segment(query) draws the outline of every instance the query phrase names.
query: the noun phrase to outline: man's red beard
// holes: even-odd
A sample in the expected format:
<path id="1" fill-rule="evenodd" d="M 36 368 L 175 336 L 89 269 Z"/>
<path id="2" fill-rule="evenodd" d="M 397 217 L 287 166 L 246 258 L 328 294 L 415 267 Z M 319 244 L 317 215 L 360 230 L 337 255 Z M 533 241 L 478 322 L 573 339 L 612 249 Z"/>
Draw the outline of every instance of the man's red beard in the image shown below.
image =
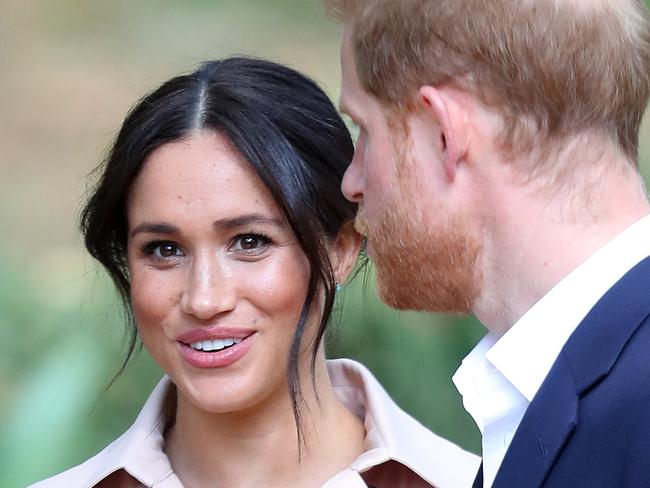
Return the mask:
<path id="1" fill-rule="evenodd" d="M 470 233 L 468 223 L 460 216 L 441 216 L 440 222 L 434 226 L 412 221 L 407 212 L 398 213 L 398 209 L 404 209 L 403 203 L 383 206 L 388 210 L 376 225 L 369 226 L 361 212 L 354 226 L 367 236 L 373 248 L 373 261 L 377 270 L 377 282 L 379 297 L 388 305 L 398 309 L 453 313 L 469 313 L 478 293 L 479 275 L 477 264 L 481 250 L 480 240 Z"/>

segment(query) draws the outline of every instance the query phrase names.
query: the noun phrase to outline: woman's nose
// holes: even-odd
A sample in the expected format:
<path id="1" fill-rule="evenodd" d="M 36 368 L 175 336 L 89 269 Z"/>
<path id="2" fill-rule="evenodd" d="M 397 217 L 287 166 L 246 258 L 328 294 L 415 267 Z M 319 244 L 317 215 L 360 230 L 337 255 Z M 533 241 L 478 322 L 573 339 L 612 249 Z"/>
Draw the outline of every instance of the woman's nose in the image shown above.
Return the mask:
<path id="1" fill-rule="evenodd" d="M 214 258 L 202 258 L 193 264 L 181 300 L 182 311 L 201 320 L 208 320 L 220 314 L 233 310 L 236 306 L 237 298 L 236 287 L 232 275 Z"/>

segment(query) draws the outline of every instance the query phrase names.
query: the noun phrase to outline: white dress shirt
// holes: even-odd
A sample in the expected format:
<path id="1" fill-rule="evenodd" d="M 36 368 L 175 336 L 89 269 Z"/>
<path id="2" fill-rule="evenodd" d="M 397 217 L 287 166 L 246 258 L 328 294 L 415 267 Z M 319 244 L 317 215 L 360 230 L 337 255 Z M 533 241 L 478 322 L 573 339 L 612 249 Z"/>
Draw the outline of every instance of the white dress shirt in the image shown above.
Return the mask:
<path id="1" fill-rule="evenodd" d="M 601 297 L 634 266 L 650 255 L 650 214 L 636 222 L 614 238 L 572 271 L 556 285 L 529 310 L 501 337 L 488 333 L 463 361 L 452 379 L 462 396 L 464 407 L 474 419 L 482 434 L 483 468 L 483 488 L 490 488 L 510 444 L 527 408 L 550 371 L 561 350 L 576 328 Z"/>

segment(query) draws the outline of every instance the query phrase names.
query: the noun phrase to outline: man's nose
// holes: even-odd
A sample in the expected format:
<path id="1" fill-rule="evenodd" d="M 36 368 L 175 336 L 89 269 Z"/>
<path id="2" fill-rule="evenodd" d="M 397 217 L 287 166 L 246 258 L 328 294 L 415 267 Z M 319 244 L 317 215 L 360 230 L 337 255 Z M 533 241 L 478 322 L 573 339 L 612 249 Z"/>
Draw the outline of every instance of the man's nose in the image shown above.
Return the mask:
<path id="1" fill-rule="evenodd" d="M 364 164 L 363 160 L 364 142 L 360 139 L 357 144 L 353 158 L 350 164 L 344 174 L 341 186 L 342 192 L 347 199 L 353 202 L 359 203 L 363 200 L 364 182 Z"/>
<path id="2" fill-rule="evenodd" d="M 235 308 L 237 301 L 237 288 L 234 279 L 215 256 L 199 258 L 193 263 L 184 292 L 181 298 L 181 308 L 183 312 L 204 321 L 226 312 L 231 311 Z"/>

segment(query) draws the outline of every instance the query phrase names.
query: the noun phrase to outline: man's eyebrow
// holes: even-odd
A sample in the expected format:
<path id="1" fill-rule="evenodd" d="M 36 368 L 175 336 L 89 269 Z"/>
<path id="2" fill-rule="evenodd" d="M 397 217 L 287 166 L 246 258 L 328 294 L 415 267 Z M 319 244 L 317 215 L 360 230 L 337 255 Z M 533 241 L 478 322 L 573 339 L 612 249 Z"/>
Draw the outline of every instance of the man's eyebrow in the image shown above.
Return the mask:
<path id="1" fill-rule="evenodd" d="M 163 223 L 153 223 L 145 222 L 140 224 L 133 229 L 130 234 L 131 238 L 140 233 L 148 233 L 169 235 L 173 235 L 178 233 L 178 229 L 174 226 L 169 224 Z"/>

